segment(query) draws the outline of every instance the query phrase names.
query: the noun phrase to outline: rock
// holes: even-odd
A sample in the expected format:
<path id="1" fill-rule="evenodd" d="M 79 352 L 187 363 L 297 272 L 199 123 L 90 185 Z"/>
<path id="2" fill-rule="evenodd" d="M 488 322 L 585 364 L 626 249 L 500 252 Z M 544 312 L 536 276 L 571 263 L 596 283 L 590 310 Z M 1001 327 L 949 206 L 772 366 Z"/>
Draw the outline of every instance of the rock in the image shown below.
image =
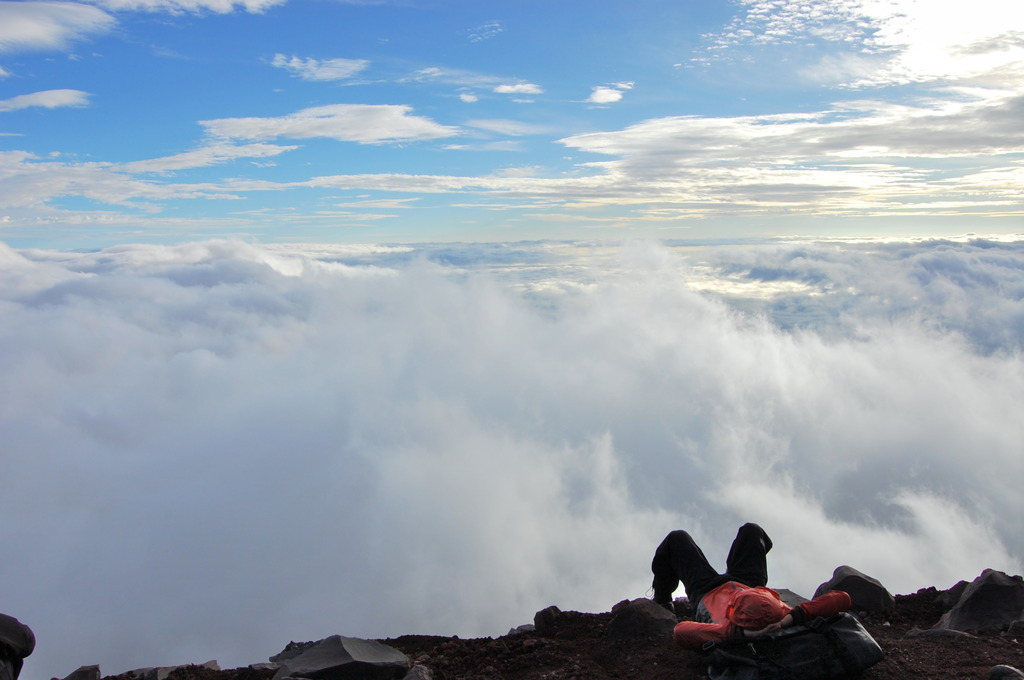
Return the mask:
<path id="1" fill-rule="evenodd" d="M 391 680 L 405 677 L 410 669 L 410 662 L 406 655 L 395 649 L 377 641 L 345 637 L 334 635 L 311 645 L 305 645 L 297 655 L 280 661 L 281 666 L 274 676 L 274 680 L 281 680 L 288 677 L 318 680 Z"/>
<path id="2" fill-rule="evenodd" d="M 196 667 L 204 668 L 217 671 L 221 670 L 216 660 L 212 660 L 202 664 L 186 664 L 173 666 L 142 668 L 129 671 L 137 680 L 166 680 L 171 673 L 176 670 L 185 668 Z"/>
<path id="3" fill-rule="evenodd" d="M 298 656 L 305 651 L 317 645 L 321 641 L 300 642 L 290 641 L 281 652 L 273 656 L 269 657 L 269 661 L 273 663 L 279 663 L 288 659 Z"/>
<path id="4" fill-rule="evenodd" d="M 510 629 L 508 635 L 514 635 L 532 632 L 536 630 L 536 624 L 524 624 L 517 627 Z"/>
<path id="5" fill-rule="evenodd" d="M 665 608 L 649 599 L 640 598 L 618 606 L 613 617 L 606 627 L 606 635 L 610 638 L 662 637 L 670 636 L 677 622 L 675 615 L 669 612 Z"/>
<path id="6" fill-rule="evenodd" d="M 91 665 L 89 666 L 81 666 L 65 678 L 63 680 L 100 680 L 101 676 L 99 665 Z"/>
<path id="7" fill-rule="evenodd" d="M 906 633 L 905 637 L 909 638 L 918 637 L 944 638 L 963 639 L 973 639 L 975 636 L 965 632 L 952 630 L 940 629 L 927 629 L 913 628 Z"/>
<path id="8" fill-rule="evenodd" d="M 535 630 L 539 633 L 545 635 L 550 633 L 553 629 L 557 620 L 562 612 L 557 606 L 553 605 L 537 612 L 534 617 Z"/>
<path id="9" fill-rule="evenodd" d="M 950 588 L 940 593 L 935 600 L 936 604 L 940 606 L 943 612 L 947 612 L 958 602 L 967 586 L 969 585 L 967 581 L 962 580 Z"/>
<path id="10" fill-rule="evenodd" d="M 862 611 L 881 614 L 889 614 L 895 610 L 895 598 L 879 581 L 847 565 L 836 568 L 831 579 L 819 586 L 815 592 L 814 598 L 832 590 L 841 590 L 846 592 L 850 595 L 854 611 Z"/>
<path id="11" fill-rule="evenodd" d="M 1024 672 L 1021 671 L 1014 667 L 1006 665 L 998 665 L 989 670 L 988 680 L 1024 680 Z"/>
<path id="12" fill-rule="evenodd" d="M 403 680 L 433 680 L 433 672 L 425 666 L 416 664 L 412 667 L 404 677 Z"/>
<path id="13" fill-rule="evenodd" d="M 774 589 L 779 594 L 780 598 L 784 603 L 793 608 L 803 603 L 808 601 L 808 599 L 788 589 Z"/>
<path id="14" fill-rule="evenodd" d="M 965 588 L 961 597 L 954 607 L 944 615 L 934 628 L 967 631 L 1006 627 L 1020 619 L 1024 608 L 1024 579 L 1020 576 L 1009 576 L 1002 572 L 986 568 L 981 575 Z"/>
<path id="15" fill-rule="evenodd" d="M 693 618 L 695 613 L 688 598 L 686 597 L 679 597 L 674 600 L 673 605 L 675 613 L 678 619 Z"/>

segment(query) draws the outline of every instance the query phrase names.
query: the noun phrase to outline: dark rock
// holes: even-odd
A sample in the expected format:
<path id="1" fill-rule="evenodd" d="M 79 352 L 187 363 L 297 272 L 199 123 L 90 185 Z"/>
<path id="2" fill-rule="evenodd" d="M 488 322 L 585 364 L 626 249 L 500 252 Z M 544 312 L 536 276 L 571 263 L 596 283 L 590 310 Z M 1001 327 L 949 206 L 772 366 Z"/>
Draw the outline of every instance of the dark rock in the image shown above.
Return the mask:
<path id="1" fill-rule="evenodd" d="M 270 662 L 278 663 L 297 656 L 309 649 L 317 645 L 321 641 L 314 641 L 300 642 L 290 641 L 281 652 L 268 658 Z"/>
<path id="2" fill-rule="evenodd" d="M 556 622 L 562 612 L 558 607 L 553 605 L 537 612 L 534 617 L 535 630 L 541 634 L 549 634 L 554 628 Z"/>
<path id="3" fill-rule="evenodd" d="M 988 677 L 989 680 L 1024 680 L 1024 672 L 1014 667 L 1006 665 L 997 665 L 990 669 Z"/>
<path id="4" fill-rule="evenodd" d="M 217 671 L 221 670 L 216 660 L 212 660 L 200 665 L 190 664 L 171 666 L 140 668 L 128 672 L 137 680 L 166 680 L 172 672 L 181 669 L 192 668 L 197 667 Z"/>
<path id="5" fill-rule="evenodd" d="M 650 599 L 641 598 L 622 604 L 614 609 L 615 615 L 608 624 L 606 630 L 607 637 L 615 639 L 646 637 L 663 637 L 670 636 L 677 622 L 675 615 Z"/>
<path id="6" fill-rule="evenodd" d="M 100 680 L 101 676 L 99 665 L 91 665 L 89 666 L 81 666 L 63 679 L 65 680 Z"/>
<path id="7" fill-rule="evenodd" d="M 691 618 L 696 614 L 688 598 L 686 597 L 675 598 L 673 604 L 675 613 L 678 619 Z"/>
<path id="8" fill-rule="evenodd" d="M 281 667 L 274 676 L 274 680 L 281 680 L 288 677 L 316 680 L 390 680 L 402 678 L 408 673 L 410 666 L 408 657 L 397 650 L 377 641 L 343 637 L 336 634 L 305 648 L 296 656 L 281 661 Z"/>
<path id="9" fill-rule="evenodd" d="M 832 590 L 841 590 L 847 592 L 851 598 L 853 611 L 862 611 L 881 614 L 889 614 L 895 610 L 895 598 L 878 580 L 866 575 L 852 567 L 845 565 L 836 568 L 831 579 L 819 586 L 815 592 L 814 598 Z"/>
<path id="10" fill-rule="evenodd" d="M 1021 618 L 1024 607 L 1024 579 L 1020 576 L 1009 576 L 1003 572 L 987 569 L 965 588 L 961 597 L 954 607 L 941 618 L 934 628 L 964 631 L 973 631 L 994 628 L 1004 628 Z"/>
<path id="11" fill-rule="evenodd" d="M 940 606 L 943 612 L 949 611 L 960 599 L 965 589 L 969 585 L 967 581 L 962 580 L 950 588 L 941 592 L 936 598 L 936 604 Z"/>

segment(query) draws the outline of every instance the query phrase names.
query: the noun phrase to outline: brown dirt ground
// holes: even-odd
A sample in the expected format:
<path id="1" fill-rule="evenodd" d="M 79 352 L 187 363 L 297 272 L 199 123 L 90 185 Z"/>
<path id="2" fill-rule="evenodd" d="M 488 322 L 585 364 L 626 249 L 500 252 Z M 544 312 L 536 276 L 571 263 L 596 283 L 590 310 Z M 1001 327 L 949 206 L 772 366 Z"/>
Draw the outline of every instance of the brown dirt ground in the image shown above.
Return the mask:
<path id="1" fill-rule="evenodd" d="M 414 662 L 432 669 L 434 680 L 698 680 L 705 677 L 702 655 L 676 647 L 669 638 L 614 640 L 604 637 L 604 629 L 612 617 L 612 613 L 563 612 L 543 635 L 536 632 L 522 632 L 495 638 L 465 639 L 437 636 L 405 636 L 381 641 L 406 653 Z M 885 659 L 862 675 L 864 680 L 953 679 L 986 680 L 992 666 L 1003 664 L 1024 670 L 1024 646 L 1013 636 L 998 630 L 978 632 L 971 637 L 906 636 L 913 629 L 927 629 L 936 623 L 943 612 L 935 602 L 938 591 L 930 587 L 911 595 L 896 596 L 896 611 L 886 618 L 862 616 L 861 621 L 885 651 Z M 176 671 L 170 680 L 269 680 L 274 671 L 243 669 L 217 671 L 193 667 Z"/>

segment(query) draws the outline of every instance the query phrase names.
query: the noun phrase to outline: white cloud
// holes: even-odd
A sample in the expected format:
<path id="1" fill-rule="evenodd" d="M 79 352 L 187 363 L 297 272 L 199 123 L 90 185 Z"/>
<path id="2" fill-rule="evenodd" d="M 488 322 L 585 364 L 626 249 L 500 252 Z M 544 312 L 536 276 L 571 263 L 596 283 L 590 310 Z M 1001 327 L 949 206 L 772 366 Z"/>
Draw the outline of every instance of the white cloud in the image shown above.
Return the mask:
<path id="1" fill-rule="evenodd" d="M 15 212 L 29 210 L 34 217 L 28 217 L 27 222 L 47 222 L 54 214 L 45 204 L 57 197 L 77 196 L 107 204 L 128 207 L 156 209 L 151 202 L 193 198 L 236 198 L 220 187 L 209 184 L 177 184 L 138 179 L 125 171 L 133 166 L 129 163 L 124 169 L 111 163 L 71 163 L 56 159 L 42 160 L 27 152 L 0 152 L 0 206 Z M 198 167 L 198 160 L 190 158 L 197 165 L 191 166 L 178 158 L 169 160 L 142 162 L 135 169 L 145 172 L 159 172 L 187 167 Z M 72 214 L 60 214 L 60 223 L 71 223 L 77 220 L 92 221 L 87 212 L 83 217 Z"/>
<path id="2" fill-rule="evenodd" d="M 338 104 L 309 108 L 278 118 L 234 118 L 203 121 L 201 123 L 212 137 L 260 140 L 282 137 L 300 139 L 321 137 L 367 144 L 391 142 L 428 140 L 453 136 L 459 133 L 457 128 L 441 125 L 427 118 L 410 115 L 411 107 L 396 105 L 371 105 Z"/>
<path id="3" fill-rule="evenodd" d="M 287 69 L 304 80 L 315 81 L 326 81 L 343 80 L 351 77 L 366 69 L 370 61 L 364 60 L 338 58 L 325 60 L 318 60 L 310 58 L 305 59 L 295 56 L 288 57 L 282 54 L 276 54 L 271 62 L 275 67 Z"/>
<path id="4" fill-rule="evenodd" d="M 1015 122 L 1024 107 L 1024 97 L 984 93 L 980 98 L 930 102 L 914 106 L 868 101 L 838 103 L 834 110 L 814 113 L 711 118 L 692 115 L 648 120 L 622 130 L 579 135 L 560 140 L 569 147 L 618 158 L 589 166 L 604 173 L 610 184 L 629 187 L 629 194 L 604 197 L 616 201 L 649 202 L 656 194 L 664 201 L 694 204 L 713 202 L 717 208 L 744 209 L 744 205 L 757 210 L 783 205 L 792 210 L 822 214 L 882 213 L 884 209 L 927 211 L 929 202 L 957 201 L 966 206 L 976 202 L 971 175 L 994 162 L 1003 170 L 1015 164 L 996 161 L 999 156 L 1024 151 L 1024 131 Z M 993 185 L 987 199 L 999 198 L 1017 204 L 1010 181 Z M 934 159 L 959 158 L 969 161 L 962 170 L 938 169 Z"/>
<path id="5" fill-rule="evenodd" d="M 475 103 L 480 100 L 478 96 L 470 93 L 461 93 L 459 96 L 460 100 L 466 103 Z"/>
<path id="6" fill-rule="evenodd" d="M 79 3 L 67 2 L 20 2 L 0 1 L 0 53 L 27 50 L 64 50 L 73 42 L 86 38 L 91 35 L 104 33 L 112 29 L 115 24 L 114 18 L 97 8 Z"/>
<path id="7" fill-rule="evenodd" d="M 623 248 L 566 244 L 461 244 L 416 248 L 257 246 L 208 241 L 170 246 L 126 246 L 94 252 L 17 251 L 0 244 L 0 393 L 0 434 L 8 463 L 0 513 L 20 519 L 0 526 L 7 570 L 21 575 L 4 606 L 48 637 L 27 662 L 26 677 L 62 677 L 81 665 L 99 663 L 104 673 L 217 658 L 226 668 L 261 661 L 291 641 L 338 633 L 370 637 L 414 633 L 495 635 L 527 621 L 543 606 L 598 611 L 648 590 L 651 551 L 668 530 L 692 530 L 718 566 L 740 521 L 760 521 L 774 537 L 773 584 L 808 594 L 841 562 L 863 569 L 898 593 L 975 577 L 985 567 L 1019 572 L 1024 545 L 1019 531 L 1024 337 L 1022 242 L 745 247 L 679 251 L 642 243 Z M 815 291 L 790 302 L 806 322 L 794 333 L 770 322 L 763 298 L 721 300 L 691 290 L 717 269 L 725 283 L 739 275 L 766 281 L 774 269 Z M 989 323 L 1011 330 L 983 352 L 964 340 Z M 851 287 L 864 291 L 865 303 L 851 307 Z M 968 305 L 995 313 L 962 316 Z"/>
<path id="8" fill-rule="evenodd" d="M 288 0 L 91 0 L 112 11 L 134 11 L 180 13 L 184 12 L 197 13 L 208 11 L 220 14 L 225 14 L 233 12 L 238 8 L 251 13 L 261 13 L 277 5 L 282 4 Z"/>
<path id="9" fill-rule="evenodd" d="M 983 0 L 970 4 L 931 2 L 858 0 L 854 2 L 824 1 L 810 6 L 797 0 L 745 0 L 743 13 L 710 39 L 710 58 L 730 54 L 736 50 L 760 46 L 787 46 L 797 49 L 823 45 L 840 52 L 825 54 L 818 65 L 810 64 L 801 71 L 815 80 L 859 86 L 869 86 L 930 82 L 962 83 L 971 82 L 1016 89 L 1024 88 L 1024 47 L 1020 39 L 1024 18 L 1024 8 L 1015 3 L 1009 5 L 998 0 Z"/>
<path id="10" fill-rule="evenodd" d="M 516 84 L 504 84 L 496 86 L 493 91 L 500 94 L 541 94 L 545 91 L 540 86 L 530 83 L 518 83 Z"/>
<path id="11" fill-rule="evenodd" d="M 614 103 L 621 100 L 625 91 L 631 90 L 634 86 L 634 82 L 619 82 L 603 86 L 599 86 L 592 88 L 592 93 L 586 102 L 600 105 Z"/>
<path id="12" fill-rule="evenodd" d="M 4 100 L 0 100 L 0 112 L 12 111 L 34 107 L 49 108 L 80 107 L 89 106 L 89 94 L 78 90 L 66 89 L 57 89 L 38 92 L 24 95 L 20 95 Z"/>
<path id="13" fill-rule="evenodd" d="M 614 103 L 620 101 L 623 96 L 622 90 L 611 87 L 601 86 L 599 87 L 594 87 L 591 94 L 587 100 L 588 103 L 603 104 Z"/>

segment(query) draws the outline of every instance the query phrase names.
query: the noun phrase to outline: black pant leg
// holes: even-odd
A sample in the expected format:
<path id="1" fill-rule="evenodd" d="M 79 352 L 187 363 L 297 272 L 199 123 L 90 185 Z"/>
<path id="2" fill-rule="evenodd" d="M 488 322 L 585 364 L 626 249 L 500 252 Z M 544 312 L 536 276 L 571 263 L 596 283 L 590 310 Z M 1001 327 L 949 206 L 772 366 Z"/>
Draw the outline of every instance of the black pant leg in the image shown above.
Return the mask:
<path id="1" fill-rule="evenodd" d="M 726 575 L 731 579 L 752 587 L 767 585 L 768 577 L 766 556 L 772 547 L 772 541 L 765 531 L 758 525 L 753 523 L 747 523 L 740 528 L 730 550 L 727 560 L 727 566 Z"/>
<path id="2" fill-rule="evenodd" d="M 655 601 L 668 601 L 681 581 L 688 597 L 695 605 L 709 591 L 729 579 L 712 568 L 703 552 L 686 531 L 678 530 L 669 533 L 656 550 L 652 565 L 654 576 Z"/>

